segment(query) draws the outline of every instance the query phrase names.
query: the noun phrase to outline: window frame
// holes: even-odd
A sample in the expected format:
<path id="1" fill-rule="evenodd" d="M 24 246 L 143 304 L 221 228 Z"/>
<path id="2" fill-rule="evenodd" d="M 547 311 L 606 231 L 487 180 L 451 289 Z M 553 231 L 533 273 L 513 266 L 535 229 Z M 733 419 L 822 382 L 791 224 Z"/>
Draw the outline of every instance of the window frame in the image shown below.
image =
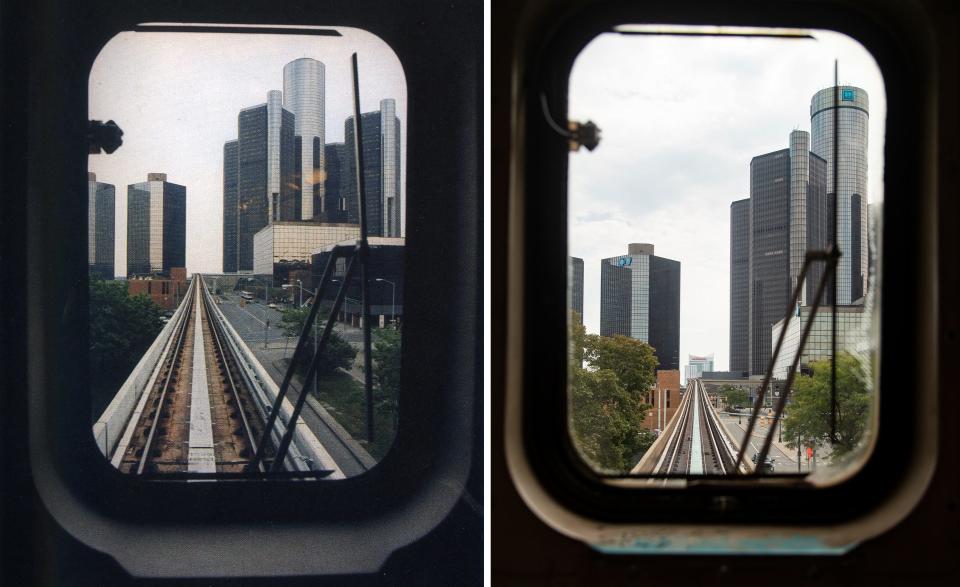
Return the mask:
<path id="1" fill-rule="evenodd" d="M 29 85 L 31 100 L 25 107 L 28 172 L 24 178 L 25 212 L 23 277 L 31 294 L 16 299 L 22 306 L 26 346 L 23 361 L 29 446 L 21 475 L 26 475 L 51 518 L 83 544 L 113 556 L 127 571 L 140 576 L 220 576 L 345 574 L 374 572 L 397 550 L 418 541 L 448 519 L 461 500 L 473 505 L 481 492 L 482 443 L 481 308 L 480 88 L 481 6 L 469 0 L 422 4 L 403 2 L 385 6 L 372 0 L 334 0 L 313 11 L 294 0 L 244 0 L 227 11 L 219 4 L 190 5 L 164 0 L 118 6 L 110 0 L 93 0 L 82 5 L 61 0 L 44 0 L 27 10 L 35 21 L 21 84 Z M 88 316 L 87 269 L 85 262 L 86 222 L 75 222 L 86 208 L 88 74 L 98 53 L 115 34 L 156 22 L 169 23 L 287 25 L 361 28 L 383 39 L 398 55 L 406 76 L 408 96 L 407 127 L 407 246 L 405 284 L 407 293 L 399 422 L 393 446 L 378 465 L 364 474 L 342 480 L 307 482 L 280 478 L 246 482 L 193 483 L 148 481 L 118 472 L 97 449 L 86 415 L 90 410 L 89 390 L 72 382 L 87 380 Z M 458 301 L 445 307 L 446 320 L 436 319 L 436 297 Z M 456 80 L 438 86 L 433 80 L 455 70 Z M 481 540 L 476 523 L 465 539 Z M 317 556 L 303 556 L 306 543 Z M 468 517 L 479 515 L 472 505 Z"/>
<path id="2" fill-rule="evenodd" d="M 512 64 L 515 96 L 512 117 L 516 149 L 512 160 L 507 307 L 506 396 L 505 442 L 509 471 L 523 499 L 544 521 L 564 533 L 603 548 L 635 552 L 687 552 L 713 539 L 707 550 L 749 552 L 740 540 L 770 536 L 786 529 L 815 539 L 786 545 L 787 550 L 817 552 L 842 550 L 903 518 L 918 501 L 933 472 L 936 459 L 936 413 L 933 303 L 936 289 L 934 246 L 924 227 L 935 201 L 933 161 L 934 57 L 922 39 L 915 6 L 887 3 L 868 9 L 846 0 L 830 0 L 814 11 L 806 4 L 793 2 L 716 5 L 696 0 L 638 3 L 578 1 L 563 12 L 536 6 L 528 10 Z M 895 240 L 887 223 L 881 238 L 883 282 L 910 285 L 882 290 L 880 356 L 896 357 L 895 361 L 879 361 L 878 389 L 915 390 L 915 402 L 897 402 L 897 410 L 877 410 L 875 446 L 862 466 L 830 486 L 813 488 L 794 477 L 758 481 L 711 478 L 690 480 L 685 488 L 667 485 L 655 488 L 605 481 L 578 457 L 567 427 L 567 394 L 555 390 L 567 390 L 567 195 L 568 143 L 544 119 L 539 95 L 544 93 L 556 124 L 565 124 L 569 75 L 575 58 L 594 36 L 620 24 L 657 24 L 832 29 L 854 38 L 873 54 L 885 79 L 887 102 L 884 218 L 897 218 Z M 828 524 L 841 540 L 820 540 Z"/>

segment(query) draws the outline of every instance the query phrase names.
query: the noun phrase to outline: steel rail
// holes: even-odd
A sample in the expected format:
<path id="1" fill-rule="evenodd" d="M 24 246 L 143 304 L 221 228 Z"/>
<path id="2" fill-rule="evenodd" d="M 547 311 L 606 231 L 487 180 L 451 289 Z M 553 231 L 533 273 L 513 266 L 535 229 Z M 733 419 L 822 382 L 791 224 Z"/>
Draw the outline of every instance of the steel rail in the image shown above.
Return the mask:
<path id="1" fill-rule="evenodd" d="M 666 472 L 669 473 L 676 448 L 679 436 L 682 432 L 684 420 L 689 404 L 689 399 L 685 397 L 679 412 L 675 417 L 677 418 L 670 435 L 667 439 L 662 454 L 653 468 L 653 474 L 661 474 L 664 470 L 664 464 L 667 463 Z"/>
<path id="2" fill-rule="evenodd" d="M 700 395 L 706 432 L 706 442 L 711 446 L 711 450 L 722 475 L 727 473 L 729 464 L 726 458 L 725 444 L 722 443 L 721 433 L 719 429 L 719 423 L 713 416 L 712 409 L 703 391 L 703 387 L 701 382 L 697 379 L 697 384 L 701 392 Z"/>
<path id="3" fill-rule="evenodd" d="M 691 405 L 693 400 L 691 396 L 691 401 L 688 401 L 685 407 L 683 418 L 678 424 L 680 424 L 676 430 L 674 452 L 671 457 L 667 472 L 668 474 L 672 474 L 677 465 L 681 464 L 679 460 L 685 444 L 687 433 L 690 428 L 693 410 Z M 689 470 L 689 454 L 686 465 L 681 473 L 686 474 Z"/>
<path id="4" fill-rule="evenodd" d="M 191 309 L 194 303 L 193 295 L 191 291 L 189 304 L 181 316 L 181 321 L 178 327 L 177 342 L 168 360 L 169 364 L 165 378 L 160 390 L 160 394 L 153 417 L 148 435 L 138 464 L 136 474 L 142 475 L 147 464 L 166 396 L 181 351 L 186 330 L 192 315 Z M 196 276 L 191 287 L 196 287 Z"/>
<path id="5" fill-rule="evenodd" d="M 253 454 L 257 454 L 257 444 L 235 383 L 228 360 L 228 356 L 221 342 L 219 330 L 220 326 L 210 306 L 212 302 L 209 293 L 200 277 L 201 295 L 207 314 L 207 322 L 213 335 L 215 346 L 223 364 L 223 369 L 226 374 L 230 389 L 242 422 L 244 431 L 250 444 L 250 448 Z M 260 472 L 265 471 L 262 462 L 258 466 Z"/>

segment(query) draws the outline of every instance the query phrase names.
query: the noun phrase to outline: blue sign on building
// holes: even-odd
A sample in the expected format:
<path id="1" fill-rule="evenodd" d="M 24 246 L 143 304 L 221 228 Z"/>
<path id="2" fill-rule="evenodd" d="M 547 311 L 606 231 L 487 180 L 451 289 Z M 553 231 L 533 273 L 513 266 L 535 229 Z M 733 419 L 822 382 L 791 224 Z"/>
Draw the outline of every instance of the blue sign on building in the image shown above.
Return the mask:
<path id="1" fill-rule="evenodd" d="M 622 267 L 628 266 L 632 264 L 632 257 L 628 256 L 624 256 L 624 257 L 619 258 L 617 262 L 617 266 Z"/>
<path id="2" fill-rule="evenodd" d="M 841 93 L 841 101 L 855 101 L 855 91 L 852 89 L 843 89 Z"/>

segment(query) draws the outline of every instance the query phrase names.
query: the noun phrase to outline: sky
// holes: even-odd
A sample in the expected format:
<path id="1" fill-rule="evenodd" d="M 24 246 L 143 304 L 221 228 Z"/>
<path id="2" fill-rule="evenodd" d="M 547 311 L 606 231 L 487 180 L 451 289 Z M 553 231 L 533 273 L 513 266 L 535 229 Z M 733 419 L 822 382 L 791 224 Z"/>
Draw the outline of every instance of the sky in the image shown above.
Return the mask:
<path id="1" fill-rule="evenodd" d="M 588 332 L 600 332 L 600 259 L 626 254 L 628 242 L 654 243 L 656 255 L 681 262 L 680 371 L 691 355 L 715 354 L 715 370 L 729 369 L 729 268 L 730 202 L 749 197 L 749 162 L 755 156 L 789 147 L 788 134 L 795 129 L 810 131 L 809 101 L 818 90 L 834 85 L 834 60 L 839 58 L 839 82 L 865 89 L 869 97 L 868 203 L 882 202 L 884 120 L 886 109 L 883 80 L 875 60 L 858 42 L 836 32 L 816 31 L 813 39 L 793 39 L 602 34 L 587 45 L 575 61 L 570 80 L 568 120 L 596 122 L 601 131 L 601 143 L 592 153 L 583 149 L 570 155 L 570 255 L 584 259 L 584 323 Z"/>
<path id="2" fill-rule="evenodd" d="M 390 47 L 378 37 L 359 29 L 333 27 L 343 36 L 127 32 L 118 34 L 106 44 L 93 65 L 89 80 L 89 118 L 99 120 L 114 120 L 124 132 L 122 146 L 112 154 L 89 155 L 88 169 L 96 173 L 98 181 L 116 185 L 116 211 L 115 274 L 126 274 L 127 185 L 145 181 L 149 172 L 166 173 L 169 182 L 187 186 L 186 264 L 188 272 L 222 272 L 223 143 L 237 138 L 237 117 L 240 109 L 265 103 L 268 90 L 283 90 L 282 68 L 288 61 L 307 56 L 325 64 L 325 142 L 343 142 L 345 118 L 353 113 L 351 53 L 358 52 L 362 112 L 378 110 L 380 99 L 394 98 L 401 125 L 401 221 L 405 224 L 406 184 L 406 83 L 401 63 Z"/>

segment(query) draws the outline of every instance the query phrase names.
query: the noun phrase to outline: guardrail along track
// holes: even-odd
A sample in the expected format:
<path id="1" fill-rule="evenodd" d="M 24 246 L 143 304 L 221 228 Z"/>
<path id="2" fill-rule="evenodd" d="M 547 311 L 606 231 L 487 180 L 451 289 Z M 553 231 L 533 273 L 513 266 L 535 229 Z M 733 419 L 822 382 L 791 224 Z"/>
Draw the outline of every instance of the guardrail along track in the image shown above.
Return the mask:
<path id="1" fill-rule="evenodd" d="M 120 471 L 141 474 L 200 472 L 242 472 L 254 454 L 255 443 L 262 422 L 242 381 L 236 375 L 235 360 L 222 343 L 222 335 L 215 320 L 209 320 L 211 300 L 199 277 L 195 277 L 188 297 L 183 303 L 188 305 L 173 332 L 174 342 L 163 359 L 160 373 L 146 400 L 138 421 L 131 423 L 135 428 L 120 465 Z"/>

